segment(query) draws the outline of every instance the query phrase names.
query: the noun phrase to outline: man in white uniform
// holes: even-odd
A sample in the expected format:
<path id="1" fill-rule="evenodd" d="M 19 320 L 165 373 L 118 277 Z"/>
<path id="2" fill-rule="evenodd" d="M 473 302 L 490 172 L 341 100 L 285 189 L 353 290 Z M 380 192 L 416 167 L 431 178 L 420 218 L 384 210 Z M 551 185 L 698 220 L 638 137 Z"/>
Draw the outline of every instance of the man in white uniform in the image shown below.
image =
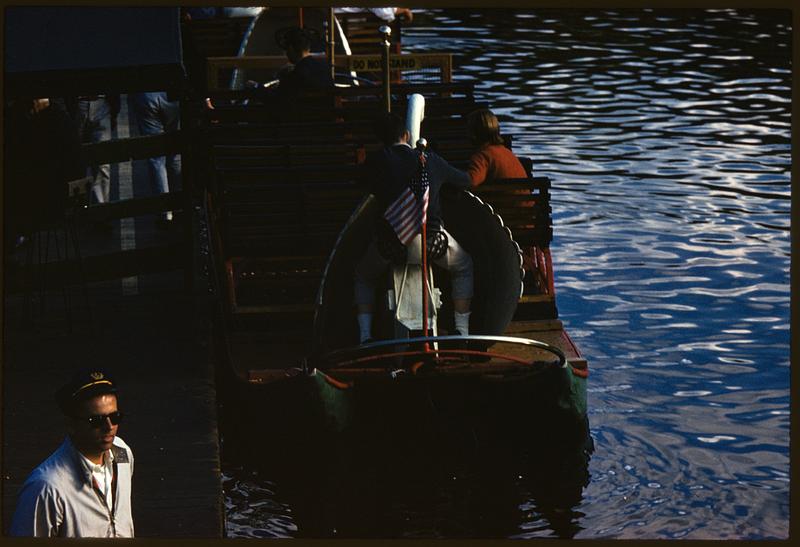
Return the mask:
<path id="1" fill-rule="evenodd" d="M 134 537 L 131 504 L 131 483 L 134 461 L 131 449 L 116 435 L 122 415 L 118 408 L 117 389 L 112 379 L 102 370 L 92 369 L 76 374 L 69 383 L 58 391 L 56 397 L 66 420 L 68 434 L 61 446 L 29 475 L 22 487 L 10 531 L 11 536 L 56 537 Z"/>

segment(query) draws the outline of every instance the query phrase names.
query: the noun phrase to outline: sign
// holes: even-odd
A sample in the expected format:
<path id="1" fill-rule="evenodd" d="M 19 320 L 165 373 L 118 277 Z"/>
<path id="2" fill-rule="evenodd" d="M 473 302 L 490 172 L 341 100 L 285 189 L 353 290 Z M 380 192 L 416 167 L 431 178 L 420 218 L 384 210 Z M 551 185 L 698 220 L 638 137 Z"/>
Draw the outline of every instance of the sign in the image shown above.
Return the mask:
<path id="1" fill-rule="evenodd" d="M 404 70 L 408 71 L 419 70 L 423 68 L 440 68 L 444 71 L 450 64 L 450 54 L 402 54 L 400 55 L 390 55 L 390 70 Z M 381 56 L 365 55 L 356 55 L 348 57 L 348 69 L 359 72 L 378 72 L 382 70 Z"/>

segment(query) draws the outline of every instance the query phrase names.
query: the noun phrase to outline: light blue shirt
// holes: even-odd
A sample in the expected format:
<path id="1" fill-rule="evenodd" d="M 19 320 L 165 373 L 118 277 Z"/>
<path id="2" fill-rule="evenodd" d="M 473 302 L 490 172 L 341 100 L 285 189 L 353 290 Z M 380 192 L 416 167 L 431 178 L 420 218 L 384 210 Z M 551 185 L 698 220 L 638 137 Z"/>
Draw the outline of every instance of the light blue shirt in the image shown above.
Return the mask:
<path id="1" fill-rule="evenodd" d="M 113 511 L 107 506 L 94 488 L 92 481 L 92 469 L 83 461 L 83 457 L 67 437 L 60 447 L 28 476 L 20 492 L 9 535 L 14 536 L 55 537 L 134 537 L 134 530 L 131 507 L 131 486 L 134 461 L 132 451 L 122 439 L 116 436 L 110 451 L 106 455 L 106 461 L 113 459 L 117 472 L 116 491 L 113 502 Z"/>

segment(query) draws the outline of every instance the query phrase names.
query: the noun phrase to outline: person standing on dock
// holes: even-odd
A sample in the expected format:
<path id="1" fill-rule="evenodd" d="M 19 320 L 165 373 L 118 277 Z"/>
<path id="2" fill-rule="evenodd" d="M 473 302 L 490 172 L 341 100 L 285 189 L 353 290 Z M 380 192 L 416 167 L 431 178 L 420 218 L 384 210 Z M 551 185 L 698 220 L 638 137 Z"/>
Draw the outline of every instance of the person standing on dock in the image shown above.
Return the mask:
<path id="1" fill-rule="evenodd" d="M 96 143 L 111 140 L 112 125 L 116 124 L 116 120 L 120 110 L 120 94 L 103 94 L 90 96 L 80 96 L 77 100 L 77 119 L 81 134 L 82 143 Z M 111 164 L 90 165 L 88 174 L 91 178 L 90 191 L 89 195 L 92 203 L 108 203 L 110 200 Z"/>
<path id="2" fill-rule="evenodd" d="M 155 92 L 141 92 L 132 94 L 130 99 L 140 136 L 150 136 L 179 131 L 181 110 L 179 101 L 170 97 L 168 93 L 163 91 Z M 181 155 L 172 153 L 167 156 L 155 156 L 147 159 L 148 173 L 151 189 L 154 195 L 178 191 L 180 186 L 181 172 Z M 161 229 L 167 228 L 173 219 L 173 211 L 165 211 L 157 220 L 157 227 Z"/>
<path id="3" fill-rule="evenodd" d="M 20 492 L 10 531 L 10 536 L 57 537 L 134 537 L 134 532 L 131 507 L 131 484 L 134 460 L 130 447 L 116 435 L 122 415 L 118 408 L 116 384 L 103 370 L 91 369 L 77 374 L 57 392 L 56 399 L 66 419 L 68 435 L 60 447 L 28 476 Z"/>

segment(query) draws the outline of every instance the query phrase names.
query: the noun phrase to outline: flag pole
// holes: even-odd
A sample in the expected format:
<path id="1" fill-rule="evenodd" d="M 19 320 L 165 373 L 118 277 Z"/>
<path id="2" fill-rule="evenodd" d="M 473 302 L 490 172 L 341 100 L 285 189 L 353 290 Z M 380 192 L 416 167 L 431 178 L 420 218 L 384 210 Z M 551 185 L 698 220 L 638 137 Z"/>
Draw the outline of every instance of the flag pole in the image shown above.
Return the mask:
<path id="1" fill-rule="evenodd" d="M 383 35 L 382 50 L 382 61 L 383 80 L 384 108 L 386 113 L 391 112 L 390 72 L 389 68 L 390 64 L 390 43 L 389 38 L 391 34 L 391 27 L 384 25 L 379 28 L 379 32 Z"/>
<path id="2" fill-rule="evenodd" d="M 427 248 L 427 209 L 422 223 L 421 236 L 421 256 L 423 283 L 422 284 L 422 310 L 423 314 L 422 319 L 423 336 L 428 337 L 428 324 L 429 320 L 428 315 L 429 311 L 428 306 L 429 302 L 428 295 L 428 279 Z M 420 154 L 423 154 L 426 144 L 425 140 L 420 139 L 416 144 Z M 423 351 L 427 353 L 431 350 L 428 342 L 424 342 Z"/>
<path id="3" fill-rule="evenodd" d="M 424 338 L 428 336 L 428 305 L 429 301 L 428 296 L 428 269 L 427 264 L 426 239 L 426 234 L 427 218 L 422 224 L 422 230 L 421 235 L 422 239 L 421 243 L 423 284 L 422 285 L 423 323 L 422 325 Z M 425 342 L 423 348 L 425 352 L 429 352 L 430 348 L 428 342 Z"/>

